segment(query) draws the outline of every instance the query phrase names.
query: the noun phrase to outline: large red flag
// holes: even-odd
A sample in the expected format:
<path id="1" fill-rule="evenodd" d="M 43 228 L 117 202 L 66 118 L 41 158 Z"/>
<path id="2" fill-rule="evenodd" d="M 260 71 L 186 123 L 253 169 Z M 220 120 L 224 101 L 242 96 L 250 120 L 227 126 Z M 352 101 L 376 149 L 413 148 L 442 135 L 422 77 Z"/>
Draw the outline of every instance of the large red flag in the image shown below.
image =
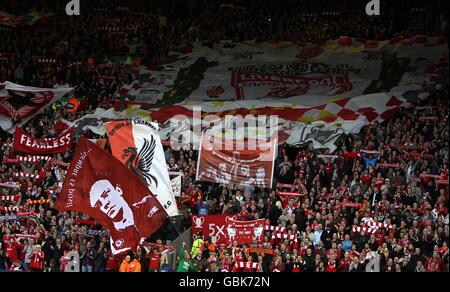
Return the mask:
<path id="1" fill-rule="evenodd" d="M 166 213 L 149 189 L 125 166 L 111 155 L 83 137 L 82 137 L 78 145 L 73 159 L 64 181 L 63 187 L 55 206 L 59 211 L 73 211 L 82 212 L 94 218 L 101 224 L 108 229 L 111 235 L 111 246 L 113 254 L 119 254 L 130 250 L 136 250 L 141 241 L 159 229 L 166 219 Z"/>

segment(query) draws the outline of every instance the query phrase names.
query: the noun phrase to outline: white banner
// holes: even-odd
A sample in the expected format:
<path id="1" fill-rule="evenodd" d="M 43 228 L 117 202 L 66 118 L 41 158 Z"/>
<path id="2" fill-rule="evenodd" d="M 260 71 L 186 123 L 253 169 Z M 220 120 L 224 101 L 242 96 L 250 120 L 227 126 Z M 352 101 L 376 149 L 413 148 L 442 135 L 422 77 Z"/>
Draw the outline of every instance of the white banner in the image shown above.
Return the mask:
<path id="1" fill-rule="evenodd" d="M 158 125 L 142 119 L 133 119 L 133 120 L 110 122 L 106 124 L 107 132 L 110 143 L 113 156 L 120 160 L 134 172 L 142 180 L 147 184 L 152 192 L 157 198 L 169 216 L 176 216 L 179 214 L 174 196 L 163 149 L 158 131 Z"/>
<path id="2" fill-rule="evenodd" d="M 115 111 L 113 108 L 106 110 L 102 108 L 97 108 L 94 113 L 88 114 L 77 120 L 73 122 L 69 122 L 64 120 L 61 121 L 72 127 L 75 127 L 75 135 L 79 136 L 86 131 L 89 130 L 98 135 L 102 136 L 106 135 L 105 123 L 111 121 L 118 120 L 126 118 L 124 114 L 120 112 Z"/>
<path id="3" fill-rule="evenodd" d="M 181 195 L 181 181 L 182 179 L 181 175 L 179 175 L 177 176 L 171 180 L 172 187 L 173 191 L 174 197 L 180 197 Z"/>
<path id="4" fill-rule="evenodd" d="M 327 124 L 323 122 L 317 122 L 310 124 L 296 124 L 291 128 L 289 137 L 286 141 L 287 144 L 295 146 L 301 146 L 311 142 L 314 149 L 329 149 L 331 153 L 337 149 L 336 143 L 341 135 L 353 133 L 357 135 L 365 124 L 365 121 L 349 121 L 347 122 L 340 122 Z"/>
<path id="5" fill-rule="evenodd" d="M 73 88 L 38 88 L 18 85 L 7 81 L 4 83 L 0 83 L 0 127 L 4 130 L 13 133 L 16 125 L 22 125 L 51 105 L 52 103 L 57 101 L 65 95 L 73 90 Z"/>

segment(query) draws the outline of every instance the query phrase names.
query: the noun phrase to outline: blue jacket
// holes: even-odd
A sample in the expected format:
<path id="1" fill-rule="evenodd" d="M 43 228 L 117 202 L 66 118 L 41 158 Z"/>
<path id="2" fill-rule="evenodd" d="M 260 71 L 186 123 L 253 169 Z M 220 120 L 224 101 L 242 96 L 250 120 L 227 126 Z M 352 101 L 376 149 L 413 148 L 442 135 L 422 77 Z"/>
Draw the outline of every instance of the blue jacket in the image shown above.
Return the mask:
<path id="1" fill-rule="evenodd" d="M 198 214 L 201 216 L 207 216 L 209 211 L 209 207 L 210 207 L 209 201 L 206 201 L 206 205 L 207 206 L 203 207 L 201 202 L 199 201 L 197 204 Z"/>
<path id="2" fill-rule="evenodd" d="M 366 157 L 362 157 L 362 158 L 364 169 L 366 169 L 371 165 L 374 169 L 379 159 L 379 157 L 375 157 L 374 159 L 370 160 Z"/>

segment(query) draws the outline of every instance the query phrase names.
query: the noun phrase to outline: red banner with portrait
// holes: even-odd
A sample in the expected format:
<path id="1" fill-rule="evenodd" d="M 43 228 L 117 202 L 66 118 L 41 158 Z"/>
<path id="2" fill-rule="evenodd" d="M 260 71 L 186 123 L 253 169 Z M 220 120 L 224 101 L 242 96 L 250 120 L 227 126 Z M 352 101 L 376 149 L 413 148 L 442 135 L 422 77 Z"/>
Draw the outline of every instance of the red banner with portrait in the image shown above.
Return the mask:
<path id="1" fill-rule="evenodd" d="M 195 237 L 200 231 L 204 237 L 209 237 L 211 241 L 216 244 L 224 244 L 228 245 L 235 241 L 239 244 L 263 243 L 264 235 L 264 228 L 265 220 L 263 219 L 248 221 L 236 221 L 236 215 L 216 215 L 204 216 L 194 215 L 192 218 L 192 232 Z"/>
<path id="2" fill-rule="evenodd" d="M 155 197 L 143 182 L 139 178 L 117 159 L 88 140 L 82 137 L 79 143 L 64 181 L 62 190 L 54 207 L 60 211 L 73 211 L 85 213 L 107 228 L 111 236 L 111 250 L 114 255 L 123 253 L 131 250 L 135 251 L 141 242 L 161 227 L 167 217 L 166 213 Z"/>
<path id="3" fill-rule="evenodd" d="M 244 221 L 236 221 L 232 220 L 228 222 L 227 229 L 227 238 L 230 244 L 235 241 L 240 245 L 246 244 L 248 245 L 253 243 L 262 244 L 264 239 L 265 219 L 258 219 L 260 220 Z"/>
<path id="4" fill-rule="evenodd" d="M 273 138 L 268 141 L 255 141 L 218 139 L 210 134 L 204 133 L 202 137 L 197 167 L 197 180 L 212 182 L 223 184 L 248 185 L 264 188 L 270 188 L 272 184 L 274 162 L 277 149 L 277 139 Z"/>

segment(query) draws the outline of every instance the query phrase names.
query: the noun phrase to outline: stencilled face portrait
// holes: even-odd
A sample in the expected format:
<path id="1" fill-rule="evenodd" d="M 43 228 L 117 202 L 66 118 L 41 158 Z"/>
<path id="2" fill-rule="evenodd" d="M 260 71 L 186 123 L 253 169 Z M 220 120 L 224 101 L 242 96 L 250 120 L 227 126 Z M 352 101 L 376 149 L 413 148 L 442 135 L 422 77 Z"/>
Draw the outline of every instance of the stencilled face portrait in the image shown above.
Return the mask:
<path id="1" fill-rule="evenodd" d="M 123 197 L 122 189 L 118 186 L 114 187 L 108 180 L 100 180 L 92 185 L 90 192 L 90 204 L 92 208 L 98 209 L 109 217 L 113 222 L 114 226 L 116 230 L 122 230 L 130 226 L 134 226 L 134 219 L 132 210 Z"/>
<path id="2" fill-rule="evenodd" d="M 265 186 L 265 169 L 263 168 L 258 168 L 256 174 L 256 181 L 258 186 L 266 187 Z"/>
<path id="3" fill-rule="evenodd" d="M 249 167 L 248 165 L 244 165 L 242 166 L 241 166 L 240 170 L 240 174 L 242 177 L 246 177 L 246 178 L 250 176 L 250 172 Z"/>

